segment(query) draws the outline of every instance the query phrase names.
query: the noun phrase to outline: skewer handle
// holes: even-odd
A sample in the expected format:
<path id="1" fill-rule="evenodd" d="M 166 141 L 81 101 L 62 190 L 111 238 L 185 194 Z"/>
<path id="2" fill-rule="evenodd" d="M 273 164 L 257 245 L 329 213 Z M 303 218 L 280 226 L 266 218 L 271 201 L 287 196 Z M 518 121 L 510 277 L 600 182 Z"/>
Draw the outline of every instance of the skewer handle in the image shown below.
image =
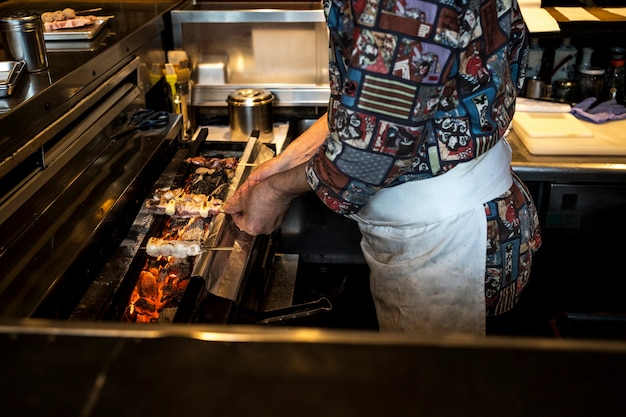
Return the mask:
<path id="1" fill-rule="evenodd" d="M 103 10 L 102 9 L 102 7 L 98 7 L 100 8 L 95 8 L 78 11 L 75 11 L 75 14 L 89 13 L 99 11 Z"/>

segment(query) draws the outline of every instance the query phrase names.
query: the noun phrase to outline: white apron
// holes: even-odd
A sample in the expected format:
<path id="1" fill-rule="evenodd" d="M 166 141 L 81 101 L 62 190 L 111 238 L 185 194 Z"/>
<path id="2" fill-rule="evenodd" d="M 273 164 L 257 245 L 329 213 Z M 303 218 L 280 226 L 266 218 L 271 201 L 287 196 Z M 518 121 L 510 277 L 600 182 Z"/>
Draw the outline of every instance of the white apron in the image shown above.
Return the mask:
<path id="1" fill-rule="evenodd" d="M 459 165 L 446 174 L 425 180 L 413 181 L 379 191 L 359 213 L 350 217 L 358 221 L 362 235 L 361 248 L 370 269 L 370 284 L 381 331 L 401 331 L 419 334 L 460 333 L 484 335 L 486 318 L 484 289 L 486 254 L 486 216 L 483 204 L 506 192 L 512 184 L 510 168 L 511 150 L 506 140 L 501 140 L 492 150 L 472 161 Z"/>

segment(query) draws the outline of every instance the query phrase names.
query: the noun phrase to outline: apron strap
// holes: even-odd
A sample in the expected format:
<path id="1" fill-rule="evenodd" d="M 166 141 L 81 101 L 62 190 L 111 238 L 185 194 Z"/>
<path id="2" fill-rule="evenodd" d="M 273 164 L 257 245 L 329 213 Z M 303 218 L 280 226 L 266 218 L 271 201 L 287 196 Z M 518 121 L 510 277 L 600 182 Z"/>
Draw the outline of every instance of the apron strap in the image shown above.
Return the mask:
<path id="1" fill-rule="evenodd" d="M 510 168 L 512 151 L 506 140 L 500 140 L 492 149 L 474 160 L 458 165 L 446 173 L 429 179 L 412 181 L 382 189 L 356 214 L 347 216 L 360 222 L 374 225 L 398 227 L 406 226 L 415 227 L 435 223 L 495 198 L 508 190 L 512 184 L 512 177 Z"/>

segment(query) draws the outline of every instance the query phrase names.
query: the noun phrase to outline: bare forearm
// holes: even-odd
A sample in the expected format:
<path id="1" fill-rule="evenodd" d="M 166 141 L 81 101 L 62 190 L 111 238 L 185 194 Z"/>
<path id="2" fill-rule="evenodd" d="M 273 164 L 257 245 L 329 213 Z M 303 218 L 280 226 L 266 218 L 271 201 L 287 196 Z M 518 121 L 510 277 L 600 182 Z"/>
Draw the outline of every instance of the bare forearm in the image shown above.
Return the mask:
<path id="1" fill-rule="evenodd" d="M 325 140 L 328 133 L 328 128 L 326 115 L 321 117 L 286 148 L 279 156 L 281 169 L 286 170 L 302 164 L 309 160 L 314 155 Z"/>
<path id="2" fill-rule="evenodd" d="M 306 165 L 306 161 L 299 165 L 285 171 L 282 171 L 266 179 L 267 186 L 276 197 L 276 199 L 287 203 L 296 197 L 306 192 L 312 190 L 306 178 L 306 174 L 305 169 Z"/>
<path id="3" fill-rule="evenodd" d="M 302 135 L 297 139 L 282 153 L 257 167 L 228 201 L 222 206 L 225 212 L 231 215 L 238 227 L 251 235 L 268 234 L 280 226 L 293 199 L 311 189 L 306 176 L 306 167 L 308 162 L 325 140 L 328 131 L 325 116 L 317 121 Z"/>
<path id="4" fill-rule="evenodd" d="M 280 226 L 286 214 L 292 200 L 299 195 L 311 190 L 306 178 L 305 163 L 288 170 L 279 172 L 252 186 L 243 193 L 236 195 L 223 205 L 224 211 L 231 215 L 237 226 L 251 235 L 268 234 Z"/>

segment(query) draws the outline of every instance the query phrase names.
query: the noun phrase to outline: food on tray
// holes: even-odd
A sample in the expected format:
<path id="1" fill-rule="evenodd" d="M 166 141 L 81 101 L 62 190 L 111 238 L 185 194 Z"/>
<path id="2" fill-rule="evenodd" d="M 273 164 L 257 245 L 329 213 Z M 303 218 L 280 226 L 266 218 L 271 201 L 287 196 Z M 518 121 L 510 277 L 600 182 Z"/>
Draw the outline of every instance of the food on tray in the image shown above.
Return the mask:
<path id="1" fill-rule="evenodd" d="M 45 12 L 41 14 L 41 18 L 43 22 L 49 22 L 58 21 L 75 18 L 76 16 L 75 10 L 70 8 L 66 8 L 63 10 L 59 10 L 52 12 Z"/>
<path id="2" fill-rule="evenodd" d="M 182 258 L 199 255 L 202 251 L 202 246 L 209 229 L 209 222 L 201 218 L 182 219 L 178 218 L 169 220 L 169 226 L 161 237 L 150 237 L 146 246 L 146 253 L 150 256 L 170 256 L 178 258 Z"/>
<path id="3" fill-rule="evenodd" d="M 174 188 L 168 187 L 155 189 L 151 198 L 145 202 L 146 209 L 155 213 L 168 215 L 167 225 L 164 229 L 165 233 L 157 237 L 150 237 L 146 245 L 146 253 L 152 257 L 163 256 L 181 258 L 196 256 L 202 253 L 207 230 L 212 217 L 222 212 L 222 205 L 228 191 L 230 182 L 237 166 L 238 159 L 233 157 L 220 157 L 196 156 L 185 160 L 188 164 L 197 166 L 194 170 L 184 181 L 184 187 Z"/>
<path id="4" fill-rule="evenodd" d="M 186 159 L 187 164 L 200 165 L 186 181 L 185 186 L 180 188 L 161 188 L 154 191 L 152 199 L 146 200 L 146 208 L 161 214 L 178 217 L 205 217 L 214 216 L 221 212 L 221 206 L 228 190 L 228 186 L 237 164 L 237 158 L 212 158 L 200 156 Z"/>
<path id="5" fill-rule="evenodd" d="M 82 27 L 91 25 L 95 23 L 99 19 L 95 16 L 81 16 L 70 19 L 62 20 L 56 20 L 48 22 L 44 22 L 44 30 L 49 31 L 63 29 L 68 29 Z"/>
<path id="6" fill-rule="evenodd" d="M 166 188 L 158 189 L 153 193 L 153 198 L 146 201 L 146 208 L 160 214 L 164 214 L 172 216 L 188 218 L 195 217 L 205 217 L 214 216 L 221 212 L 222 200 L 205 194 L 199 194 L 187 193 L 181 188 L 172 189 Z"/>
<path id="7" fill-rule="evenodd" d="M 70 8 L 65 8 L 65 9 L 52 12 L 46 12 L 42 13 L 41 18 L 44 24 L 45 31 L 49 31 L 63 29 L 68 29 L 92 25 L 98 20 L 98 17 L 93 15 L 85 16 L 77 16 L 75 10 Z"/>
<path id="8" fill-rule="evenodd" d="M 238 159 L 234 157 L 230 157 L 222 158 L 216 157 L 196 156 L 185 159 L 185 162 L 203 167 L 217 169 L 225 169 L 223 168 L 231 169 L 235 169 L 238 163 Z"/>
<path id="9" fill-rule="evenodd" d="M 159 256 L 169 256 L 177 258 L 182 258 L 199 255 L 202 251 L 201 242 L 191 241 L 167 240 L 150 237 L 146 247 L 146 253 L 150 256 L 156 257 Z"/>

